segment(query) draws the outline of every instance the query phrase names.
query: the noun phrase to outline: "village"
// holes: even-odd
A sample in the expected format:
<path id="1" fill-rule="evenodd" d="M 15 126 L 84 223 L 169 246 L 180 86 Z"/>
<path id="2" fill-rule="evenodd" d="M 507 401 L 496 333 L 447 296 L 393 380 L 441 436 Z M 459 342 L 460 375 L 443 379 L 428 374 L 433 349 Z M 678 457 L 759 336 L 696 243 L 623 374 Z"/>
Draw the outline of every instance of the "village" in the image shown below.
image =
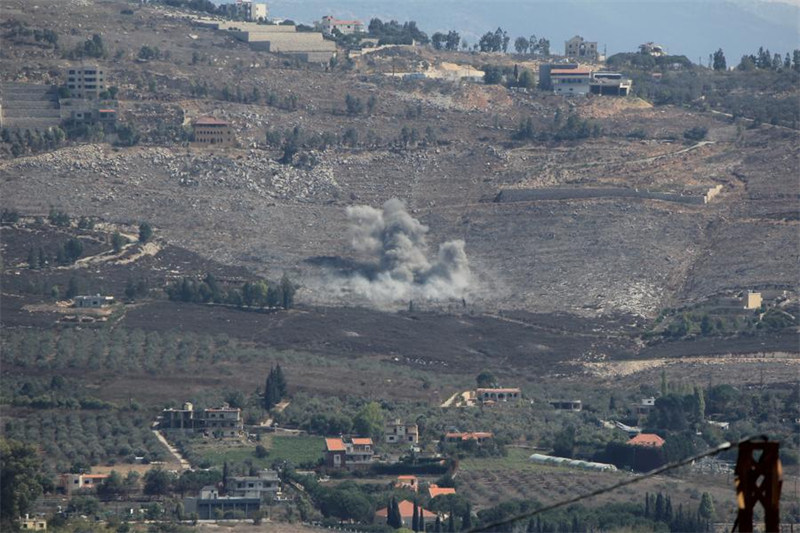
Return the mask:
<path id="1" fill-rule="evenodd" d="M 602 21 L 569 20 L 568 32 L 534 19 L 523 33 L 494 18 L 476 34 L 444 22 L 393 20 L 317 4 L 290 6 L 243 0 L 64 0 L 6 0 L 0 8 L 0 284 L 0 456 L 15 458 L 13 505 L 1 505 L 0 529 L 107 533 L 257 531 L 441 532 L 730 531 L 737 517 L 735 444 L 761 434 L 780 444 L 783 473 L 781 521 L 796 525 L 800 422 L 797 343 L 800 308 L 796 283 L 797 83 L 800 51 L 761 49 L 727 64 L 721 43 L 698 60 L 648 28 L 631 34 L 626 49 L 613 50 Z"/>

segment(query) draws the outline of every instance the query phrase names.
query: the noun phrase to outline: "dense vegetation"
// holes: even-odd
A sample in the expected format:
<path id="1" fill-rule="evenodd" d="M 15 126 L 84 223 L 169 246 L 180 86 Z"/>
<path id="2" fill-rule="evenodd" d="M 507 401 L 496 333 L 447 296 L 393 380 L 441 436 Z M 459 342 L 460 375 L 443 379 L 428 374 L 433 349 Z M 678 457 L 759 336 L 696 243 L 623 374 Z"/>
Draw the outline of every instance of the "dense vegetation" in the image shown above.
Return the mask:
<path id="1" fill-rule="evenodd" d="M 753 119 L 756 124 L 767 123 L 796 128 L 800 127 L 800 101 L 789 93 L 800 83 L 800 49 L 780 60 L 780 54 L 770 55 L 769 51 L 762 48 L 755 54 L 744 56 L 736 69 L 728 72 L 724 55 L 719 51 L 711 56 L 712 68 L 708 69 L 693 65 L 685 56 L 665 56 L 657 57 L 640 53 L 624 53 L 611 56 L 607 61 L 607 66 L 621 71 L 632 78 L 634 94 L 659 105 L 692 105 L 702 109 L 716 109 L 737 117 Z"/>

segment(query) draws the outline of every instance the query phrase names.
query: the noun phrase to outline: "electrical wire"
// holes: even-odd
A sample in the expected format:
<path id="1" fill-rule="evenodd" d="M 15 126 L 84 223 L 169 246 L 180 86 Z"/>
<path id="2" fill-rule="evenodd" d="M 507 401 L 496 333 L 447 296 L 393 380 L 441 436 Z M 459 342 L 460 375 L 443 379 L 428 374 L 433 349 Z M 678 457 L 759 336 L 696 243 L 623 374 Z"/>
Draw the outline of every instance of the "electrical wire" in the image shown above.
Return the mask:
<path id="1" fill-rule="evenodd" d="M 768 440 L 766 436 L 750 436 L 733 443 L 726 442 L 703 452 L 662 466 L 630 479 L 565 500 L 494 522 L 469 529 L 466 533 L 477 533 L 500 527 L 556 509 L 615 490 L 625 486 L 631 485 L 660 474 L 691 463 L 699 459 L 715 455 L 744 443 L 756 440 Z"/>

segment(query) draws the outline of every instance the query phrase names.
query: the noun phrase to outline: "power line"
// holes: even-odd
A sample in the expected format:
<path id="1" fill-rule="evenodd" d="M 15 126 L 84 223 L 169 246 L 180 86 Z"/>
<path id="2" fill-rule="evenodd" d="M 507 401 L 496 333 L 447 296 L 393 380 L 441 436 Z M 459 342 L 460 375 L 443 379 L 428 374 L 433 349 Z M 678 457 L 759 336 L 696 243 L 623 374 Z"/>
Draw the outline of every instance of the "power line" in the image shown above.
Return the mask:
<path id="1" fill-rule="evenodd" d="M 726 442 L 704 452 L 667 464 L 636 477 L 565 500 L 523 513 L 508 518 L 472 528 L 466 533 L 476 533 L 507 525 L 546 512 L 559 508 L 633 484 L 679 467 L 684 466 L 702 458 L 712 456 L 737 446 L 743 443 L 755 440 L 768 440 L 766 436 L 751 436 L 733 443 Z"/>

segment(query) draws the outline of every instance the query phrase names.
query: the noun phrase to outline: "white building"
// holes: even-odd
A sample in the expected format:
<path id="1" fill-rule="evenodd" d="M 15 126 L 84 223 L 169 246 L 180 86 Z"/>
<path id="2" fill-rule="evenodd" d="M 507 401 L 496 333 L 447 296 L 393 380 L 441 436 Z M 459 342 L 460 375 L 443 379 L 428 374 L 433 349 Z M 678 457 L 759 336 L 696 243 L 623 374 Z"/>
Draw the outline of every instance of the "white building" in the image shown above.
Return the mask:
<path id="1" fill-rule="evenodd" d="M 587 68 L 576 68 L 572 69 L 552 69 L 550 72 L 550 78 L 554 93 L 567 96 L 586 96 L 590 91 L 590 84 L 592 80 L 592 71 Z"/>
<path id="2" fill-rule="evenodd" d="M 228 17 L 239 20 L 254 21 L 262 20 L 266 21 L 269 13 L 267 3 L 256 3 L 246 0 L 239 0 L 235 3 L 229 4 L 224 4 L 220 6 Z"/>
<path id="3" fill-rule="evenodd" d="M 338 20 L 329 15 L 322 18 L 321 26 L 324 34 L 331 35 L 334 30 L 338 30 L 341 34 L 346 35 L 357 33 L 364 33 L 366 32 L 364 24 L 360 21 L 356 20 Z"/>

